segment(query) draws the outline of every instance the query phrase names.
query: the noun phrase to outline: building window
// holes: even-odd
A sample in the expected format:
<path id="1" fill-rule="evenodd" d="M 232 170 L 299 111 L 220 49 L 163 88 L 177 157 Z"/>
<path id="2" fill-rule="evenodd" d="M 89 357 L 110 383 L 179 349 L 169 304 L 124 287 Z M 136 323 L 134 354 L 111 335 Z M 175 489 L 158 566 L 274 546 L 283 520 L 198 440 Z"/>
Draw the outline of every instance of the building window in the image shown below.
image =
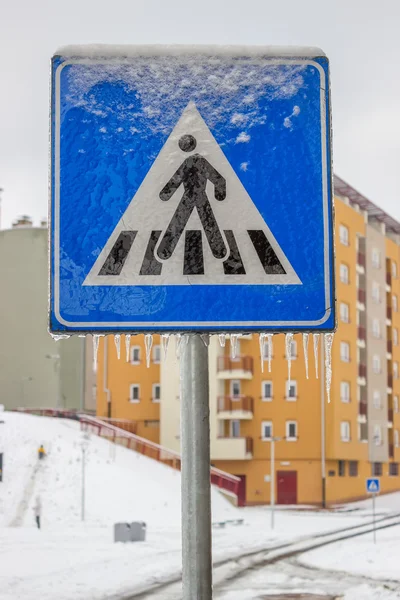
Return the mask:
<path id="1" fill-rule="evenodd" d="M 293 401 L 297 400 L 297 382 L 292 380 L 286 382 L 286 400 Z"/>
<path id="2" fill-rule="evenodd" d="M 350 346 L 348 342 L 341 342 L 340 345 L 340 355 L 342 362 L 350 362 Z"/>
<path id="3" fill-rule="evenodd" d="M 297 422 L 295 421 L 287 421 L 286 424 L 286 440 L 289 441 L 297 441 Z"/>
<path id="4" fill-rule="evenodd" d="M 392 298 L 392 308 L 394 312 L 397 312 L 398 310 L 398 302 L 397 295 L 393 295 Z"/>
<path id="5" fill-rule="evenodd" d="M 350 422 L 346 421 L 342 421 L 340 425 L 341 441 L 345 442 L 349 442 L 351 438 L 350 437 Z"/>
<path id="6" fill-rule="evenodd" d="M 345 323 L 349 323 L 349 305 L 345 303 L 340 303 L 340 317 L 341 321 Z"/>
<path id="7" fill-rule="evenodd" d="M 273 397 L 273 386 L 272 381 L 263 381 L 262 384 L 262 400 L 265 401 L 271 401 Z"/>
<path id="8" fill-rule="evenodd" d="M 389 463 L 389 475 L 392 476 L 398 476 L 399 474 L 399 464 L 397 463 Z"/>
<path id="9" fill-rule="evenodd" d="M 339 238 L 342 245 L 348 246 L 349 244 L 349 230 L 347 226 L 341 224 L 339 227 Z"/>
<path id="10" fill-rule="evenodd" d="M 263 358 L 264 360 L 268 360 L 270 358 L 272 359 L 273 357 L 271 352 L 271 358 L 270 356 L 270 346 L 268 342 L 268 340 L 266 340 L 266 341 L 263 345 Z"/>
<path id="11" fill-rule="evenodd" d="M 397 413 L 399 412 L 399 399 L 397 395 L 393 397 L 393 404 L 394 412 Z"/>
<path id="12" fill-rule="evenodd" d="M 133 346 L 131 349 L 131 364 L 140 364 L 141 349 L 140 346 Z"/>
<path id="13" fill-rule="evenodd" d="M 373 336 L 374 337 L 379 339 L 381 336 L 381 324 L 379 319 L 375 318 L 373 320 L 373 324 L 372 328 Z"/>
<path id="14" fill-rule="evenodd" d="M 339 460 L 338 463 L 338 475 L 341 477 L 345 476 L 345 464 L 346 464 L 344 460 Z"/>
<path id="15" fill-rule="evenodd" d="M 140 385 L 138 384 L 131 384 L 130 389 L 130 402 L 135 403 L 141 402 L 140 401 Z"/>
<path id="16" fill-rule="evenodd" d="M 381 359 L 379 355 L 373 355 L 372 365 L 373 371 L 376 375 L 377 374 L 381 373 Z"/>
<path id="17" fill-rule="evenodd" d="M 380 425 L 375 425 L 374 428 L 374 442 L 376 446 L 378 446 L 382 445 L 382 430 Z"/>
<path id="18" fill-rule="evenodd" d="M 269 440 L 272 438 L 273 434 L 273 423 L 270 421 L 263 421 L 261 424 L 261 436 L 262 440 Z"/>
<path id="19" fill-rule="evenodd" d="M 231 395 L 232 398 L 239 398 L 241 395 L 241 384 L 240 380 L 232 380 L 230 385 Z"/>
<path id="20" fill-rule="evenodd" d="M 350 383 L 346 381 L 342 381 L 340 384 L 340 389 L 341 401 L 345 403 L 349 403 L 350 401 Z"/>
<path id="21" fill-rule="evenodd" d="M 297 342 L 294 340 L 292 340 L 290 344 L 289 351 L 290 349 L 290 357 L 288 357 L 286 354 L 286 358 L 296 359 L 297 357 Z"/>
<path id="22" fill-rule="evenodd" d="M 372 297 L 373 301 L 377 304 L 379 304 L 381 300 L 381 295 L 380 286 L 377 282 L 373 282 L 372 285 Z"/>
<path id="23" fill-rule="evenodd" d="M 398 373 L 399 371 L 398 362 L 393 362 L 393 375 L 394 379 L 398 379 Z"/>
<path id="24" fill-rule="evenodd" d="M 350 462 L 349 460 L 349 476 L 352 477 L 357 477 L 358 475 L 358 461 L 351 460 Z"/>
<path id="25" fill-rule="evenodd" d="M 393 345 L 396 346 L 398 345 L 398 329 L 396 328 L 394 328 L 392 332 Z"/>
<path id="26" fill-rule="evenodd" d="M 342 263 L 340 266 L 340 281 L 345 284 L 349 284 L 349 270 L 348 266 Z"/>
<path id="27" fill-rule="evenodd" d="M 153 346 L 153 362 L 158 364 L 159 363 L 161 362 L 161 349 L 160 345 L 157 345 Z"/>
<path id="28" fill-rule="evenodd" d="M 396 278 L 397 276 L 397 264 L 396 262 L 392 260 L 391 263 L 391 273 L 393 278 Z"/>
<path id="29" fill-rule="evenodd" d="M 239 438 L 240 436 L 240 421 L 238 420 L 231 420 L 230 423 L 230 437 L 235 438 Z"/>
<path id="30" fill-rule="evenodd" d="M 157 384 L 153 384 L 152 389 L 152 401 L 155 402 L 160 402 L 161 396 L 161 387 L 159 383 L 155 383 Z"/>
<path id="31" fill-rule="evenodd" d="M 372 251 L 372 264 L 374 268 L 380 268 L 381 264 L 381 253 L 379 249 L 373 248 Z"/>
<path id="32" fill-rule="evenodd" d="M 399 432 L 398 430 L 394 430 L 394 445 L 396 448 L 399 447 Z"/>
<path id="33" fill-rule="evenodd" d="M 380 409 L 382 408 L 381 399 L 381 394 L 379 390 L 374 390 L 373 395 L 373 405 L 375 409 Z"/>
<path id="34" fill-rule="evenodd" d="M 378 477 L 381 476 L 383 471 L 382 464 L 381 462 L 373 462 L 371 466 L 372 476 Z"/>

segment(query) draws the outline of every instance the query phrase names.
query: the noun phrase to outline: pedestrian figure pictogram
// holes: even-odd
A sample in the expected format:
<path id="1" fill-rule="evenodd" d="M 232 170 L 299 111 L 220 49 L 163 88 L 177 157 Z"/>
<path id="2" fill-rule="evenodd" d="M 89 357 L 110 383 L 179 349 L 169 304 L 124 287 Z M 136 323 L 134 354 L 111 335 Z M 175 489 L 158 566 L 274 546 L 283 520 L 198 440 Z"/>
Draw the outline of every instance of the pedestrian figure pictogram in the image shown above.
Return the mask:
<path id="1" fill-rule="evenodd" d="M 167 202 L 183 183 L 184 194 L 162 239 L 157 253 L 160 258 L 165 260 L 171 257 L 193 211 L 196 208 L 214 258 L 221 259 L 226 255 L 226 249 L 224 241 L 206 193 L 206 186 L 208 179 L 214 186 L 214 193 L 216 201 L 223 201 L 226 197 L 226 179 L 208 162 L 206 158 L 197 153 L 185 159 L 179 168 L 160 192 L 160 199 Z M 196 138 L 189 134 L 180 137 L 179 146 L 184 152 L 192 152 L 196 147 Z"/>

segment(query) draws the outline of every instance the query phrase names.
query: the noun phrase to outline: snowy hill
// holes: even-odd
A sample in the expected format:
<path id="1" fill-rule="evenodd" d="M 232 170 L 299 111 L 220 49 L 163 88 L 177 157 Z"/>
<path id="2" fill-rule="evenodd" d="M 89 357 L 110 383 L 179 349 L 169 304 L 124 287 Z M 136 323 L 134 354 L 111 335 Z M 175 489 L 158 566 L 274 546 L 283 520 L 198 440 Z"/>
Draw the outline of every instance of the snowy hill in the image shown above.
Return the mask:
<path id="1" fill-rule="evenodd" d="M 4 479 L 0 489 L 0 526 L 34 526 L 33 507 L 37 495 L 41 497 L 43 508 L 43 528 L 78 524 L 81 518 L 82 445 L 83 435 L 77 422 L 15 413 L 2 413 L 1 418 L 6 422 L 0 426 L 0 447 L 4 453 Z M 144 521 L 150 526 L 166 526 L 180 527 L 180 473 L 151 459 L 92 435 L 88 442 L 86 453 L 86 523 L 92 525 L 111 527 L 114 522 L 139 520 Z M 213 520 L 219 520 L 237 518 L 238 512 L 218 491 L 212 489 Z M 43 461 L 37 460 L 37 449 L 42 442 L 49 456 Z"/>

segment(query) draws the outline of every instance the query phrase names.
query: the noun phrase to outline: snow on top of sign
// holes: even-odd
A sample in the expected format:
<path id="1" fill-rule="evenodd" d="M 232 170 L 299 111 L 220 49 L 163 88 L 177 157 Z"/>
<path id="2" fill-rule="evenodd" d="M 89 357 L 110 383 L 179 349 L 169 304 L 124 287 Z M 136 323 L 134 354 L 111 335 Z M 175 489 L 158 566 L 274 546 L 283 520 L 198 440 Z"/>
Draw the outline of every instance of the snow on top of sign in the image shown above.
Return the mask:
<path id="1" fill-rule="evenodd" d="M 87 44 L 83 45 L 69 45 L 58 48 L 54 55 L 69 58 L 116 58 L 170 56 L 180 56 L 184 55 L 193 56 L 201 56 L 256 57 L 299 57 L 308 58 L 326 56 L 324 52 L 318 47 L 284 46 L 271 46 L 201 45 L 118 45 L 96 44 Z"/>

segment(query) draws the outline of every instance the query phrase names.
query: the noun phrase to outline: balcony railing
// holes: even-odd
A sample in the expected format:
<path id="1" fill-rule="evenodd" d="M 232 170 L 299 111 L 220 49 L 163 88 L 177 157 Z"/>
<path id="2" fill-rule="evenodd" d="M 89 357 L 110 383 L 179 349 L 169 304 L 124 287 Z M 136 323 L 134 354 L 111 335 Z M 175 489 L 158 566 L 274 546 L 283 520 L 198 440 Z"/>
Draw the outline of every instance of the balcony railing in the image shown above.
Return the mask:
<path id="1" fill-rule="evenodd" d="M 393 350 L 393 344 L 392 340 L 387 340 L 387 352 L 391 354 Z"/>
<path id="2" fill-rule="evenodd" d="M 249 396 L 219 396 L 217 400 L 217 412 L 225 412 L 242 411 L 253 412 L 253 398 Z"/>
<path id="3" fill-rule="evenodd" d="M 366 291 L 362 289 L 358 289 L 358 294 L 357 292 L 358 297 L 358 301 L 362 304 L 365 304 L 366 300 Z"/>
<path id="4" fill-rule="evenodd" d="M 246 437 L 246 454 L 253 454 L 253 438 L 251 437 Z"/>
<path id="5" fill-rule="evenodd" d="M 364 253 L 358 252 L 357 257 L 357 264 L 361 266 L 365 267 L 366 263 L 366 257 Z"/>
<path id="6" fill-rule="evenodd" d="M 358 368 L 358 371 L 359 377 L 365 378 L 367 373 L 367 369 L 366 365 L 362 364 L 360 364 Z"/>
<path id="7" fill-rule="evenodd" d="M 392 318 L 392 308 L 391 306 L 387 306 L 387 319 L 391 320 Z"/>
<path id="8" fill-rule="evenodd" d="M 392 374 L 388 374 L 388 377 L 387 384 L 389 388 L 393 388 L 393 376 Z"/>
<path id="9" fill-rule="evenodd" d="M 218 356 L 217 368 L 218 372 L 225 371 L 234 371 L 238 370 L 247 371 L 253 373 L 253 357 L 249 356 L 240 356 L 236 358 L 232 358 L 228 356 Z"/>
<path id="10" fill-rule="evenodd" d="M 366 402 L 360 402 L 359 405 L 359 415 L 362 416 L 367 416 L 368 410 L 368 406 Z"/>
<path id="11" fill-rule="evenodd" d="M 358 326 L 358 339 L 361 340 L 366 340 L 366 331 L 365 327 Z"/>

